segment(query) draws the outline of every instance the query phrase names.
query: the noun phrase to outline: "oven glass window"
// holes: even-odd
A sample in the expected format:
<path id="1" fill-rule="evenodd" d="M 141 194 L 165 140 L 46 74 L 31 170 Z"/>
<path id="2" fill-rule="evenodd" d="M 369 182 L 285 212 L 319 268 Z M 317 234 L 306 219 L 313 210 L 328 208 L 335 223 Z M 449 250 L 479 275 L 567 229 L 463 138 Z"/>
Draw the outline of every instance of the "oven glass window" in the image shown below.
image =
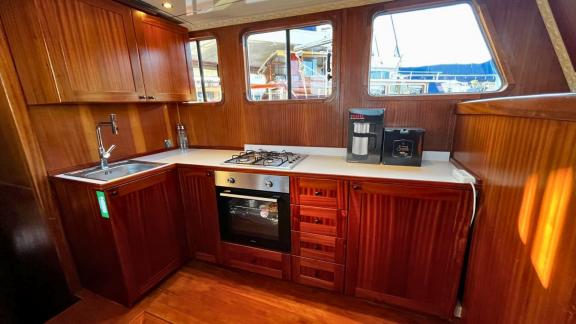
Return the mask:
<path id="1" fill-rule="evenodd" d="M 278 203 L 269 201 L 255 199 L 233 198 L 227 201 L 229 230 L 232 234 L 251 237 L 256 237 L 268 240 L 279 240 L 278 211 Z"/>

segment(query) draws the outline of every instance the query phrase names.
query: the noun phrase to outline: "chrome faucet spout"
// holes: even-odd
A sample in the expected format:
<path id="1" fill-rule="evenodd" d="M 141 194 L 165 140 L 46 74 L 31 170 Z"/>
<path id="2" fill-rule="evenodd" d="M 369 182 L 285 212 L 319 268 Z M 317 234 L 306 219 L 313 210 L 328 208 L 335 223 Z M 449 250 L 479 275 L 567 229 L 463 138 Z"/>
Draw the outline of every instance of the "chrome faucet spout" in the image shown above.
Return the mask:
<path id="1" fill-rule="evenodd" d="M 108 160 L 111 156 L 111 152 L 116 148 L 116 145 L 112 145 L 108 150 L 105 149 L 103 144 L 101 128 L 106 126 L 110 126 L 114 135 L 118 134 L 118 129 L 117 122 L 115 114 L 110 114 L 110 122 L 99 122 L 96 127 L 97 142 L 98 146 L 98 151 L 100 159 L 100 163 L 101 169 L 108 169 Z"/>

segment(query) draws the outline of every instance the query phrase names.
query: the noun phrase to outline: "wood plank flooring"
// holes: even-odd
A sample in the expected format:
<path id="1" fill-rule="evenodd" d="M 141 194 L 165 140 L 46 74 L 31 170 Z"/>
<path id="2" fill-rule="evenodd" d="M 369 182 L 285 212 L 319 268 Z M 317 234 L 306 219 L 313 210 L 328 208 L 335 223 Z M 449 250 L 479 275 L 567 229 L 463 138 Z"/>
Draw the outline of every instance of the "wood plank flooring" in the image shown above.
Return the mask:
<path id="1" fill-rule="evenodd" d="M 440 320 L 416 314 L 321 290 L 237 270 L 230 270 L 199 262 L 192 262 L 169 278 L 132 309 L 128 309 L 87 291 L 80 292 L 81 301 L 49 321 L 50 324 L 63 323 L 444 323 Z"/>

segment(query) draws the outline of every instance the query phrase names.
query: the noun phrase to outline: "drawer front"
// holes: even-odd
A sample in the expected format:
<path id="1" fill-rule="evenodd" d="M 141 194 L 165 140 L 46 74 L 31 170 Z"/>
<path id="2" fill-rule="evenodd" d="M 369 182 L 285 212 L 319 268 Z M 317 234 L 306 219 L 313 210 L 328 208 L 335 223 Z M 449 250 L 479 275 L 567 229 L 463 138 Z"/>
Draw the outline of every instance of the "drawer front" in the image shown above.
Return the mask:
<path id="1" fill-rule="evenodd" d="M 343 291 L 344 273 L 344 266 L 332 263 L 295 256 L 292 256 L 292 277 L 294 282 L 302 284 L 341 292 Z"/>
<path id="2" fill-rule="evenodd" d="M 340 180 L 333 180 L 309 178 L 296 178 L 294 182 L 296 186 L 292 188 L 296 194 L 293 196 L 293 204 L 306 205 L 327 208 L 339 208 L 346 209 L 346 197 L 345 193 L 347 189 L 344 182 Z"/>
<path id="3" fill-rule="evenodd" d="M 320 235 L 294 231 L 292 233 L 292 254 L 303 257 L 340 264 L 344 264 L 345 256 L 344 239 L 330 236 Z"/>
<path id="4" fill-rule="evenodd" d="M 290 255 L 278 252 L 229 243 L 222 243 L 222 250 L 224 258 L 224 264 L 227 266 L 269 276 L 281 279 L 290 280 Z"/>
<path id="5" fill-rule="evenodd" d="M 296 231 L 339 237 L 344 239 L 346 224 L 346 216 L 347 212 L 343 210 L 322 208 L 292 205 L 292 229 Z"/>

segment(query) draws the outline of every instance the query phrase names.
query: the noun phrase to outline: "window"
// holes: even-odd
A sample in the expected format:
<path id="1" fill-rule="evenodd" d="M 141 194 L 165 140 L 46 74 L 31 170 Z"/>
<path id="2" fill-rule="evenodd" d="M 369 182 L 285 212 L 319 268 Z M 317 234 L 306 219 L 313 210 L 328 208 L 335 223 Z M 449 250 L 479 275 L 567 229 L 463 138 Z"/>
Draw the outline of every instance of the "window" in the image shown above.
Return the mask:
<path id="1" fill-rule="evenodd" d="M 479 93 L 500 91 L 503 87 L 503 81 L 494 59 L 472 7 L 467 3 L 430 8 L 413 11 L 381 14 L 375 17 L 373 25 L 369 87 L 369 93 L 373 96 L 400 95 L 424 95 L 458 93 Z"/>
<path id="2" fill-rule="evenodd" d="M 331 24 L 321 24 L 312 26 L 300 27 L 277 31 L 252 33 L 246 37 L 248 96 L 251 101 L 264 101 L 298 99 L 319 99 L 329 97 L 332 92 L 332 53 L 333 31 Z"/>
<path id="3" fill-rule="evenodd" d="M 222 99 L 221 83 L 218 70 L 218 49 L 216 39 L 212 38 L 211 39 L 193 40 L 190 41 L 190 48 L 192 59 L 193 76 L 196 90 L 196 102 L 220 102 Z"/>

